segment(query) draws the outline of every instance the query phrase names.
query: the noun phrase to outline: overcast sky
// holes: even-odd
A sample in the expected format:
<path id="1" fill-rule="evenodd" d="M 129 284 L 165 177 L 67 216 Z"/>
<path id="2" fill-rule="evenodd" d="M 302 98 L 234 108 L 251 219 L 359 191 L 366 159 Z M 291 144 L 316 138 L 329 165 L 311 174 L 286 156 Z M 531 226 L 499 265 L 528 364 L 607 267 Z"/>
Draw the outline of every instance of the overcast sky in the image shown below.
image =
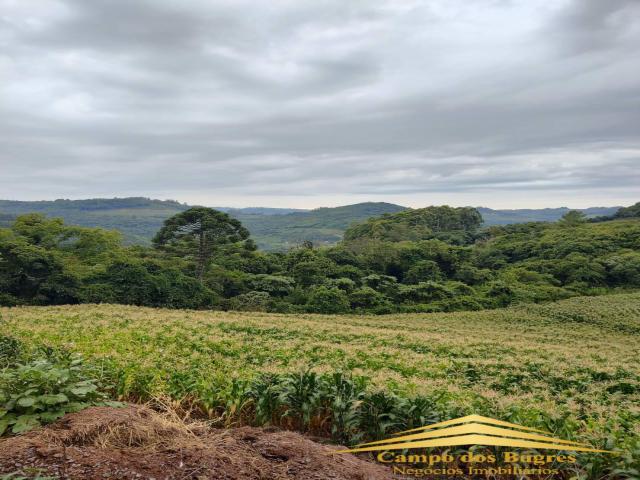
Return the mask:
<path id="1" fill-rule="evenodd" d="M 20 200 L 128 196 L 146 196 L 208 205 L 314 207 L 369 201 L 388 201 L 416 207 L 433 204 L 476 205 L 505 208 L 559 206 L 627 205 L 640 200 L 640 0 L 472 0 L 413 1 L 297 0 L 285 1 L 151 0 L 0 0 L 0 198 Z"/>

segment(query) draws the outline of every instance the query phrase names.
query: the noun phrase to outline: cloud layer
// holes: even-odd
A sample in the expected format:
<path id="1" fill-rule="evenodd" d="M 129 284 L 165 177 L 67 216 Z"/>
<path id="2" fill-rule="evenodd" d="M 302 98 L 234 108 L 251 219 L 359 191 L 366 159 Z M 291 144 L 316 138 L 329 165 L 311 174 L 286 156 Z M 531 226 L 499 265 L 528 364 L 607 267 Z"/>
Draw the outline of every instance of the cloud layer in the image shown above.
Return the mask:
<path id="1" fill-rule="evenodd" d="M 525 0 L 344 2 L 338 0 L 269 2 L 185 0 L 0 0 L 0 198 L 29 199 L 141 195 L 217 205 L 264 205 L 306 207 L 370 200 L 387 200 L 415 206 L 433 203 L 468 204 L 502 207 L 615 204 L 640 201 L 640 3 L 636 0 L 584 0 L 562 1 Z"/>

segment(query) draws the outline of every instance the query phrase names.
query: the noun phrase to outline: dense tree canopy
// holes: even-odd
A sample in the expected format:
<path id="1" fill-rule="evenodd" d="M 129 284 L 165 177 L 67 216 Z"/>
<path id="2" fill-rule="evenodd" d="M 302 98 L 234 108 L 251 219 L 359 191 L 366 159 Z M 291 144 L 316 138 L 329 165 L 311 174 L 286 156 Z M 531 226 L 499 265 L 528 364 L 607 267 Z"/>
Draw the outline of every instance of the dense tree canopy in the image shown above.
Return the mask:
<path id="1" fill-rule="evenodd" d="M 482 222 L 482 217 L 476 209 L 470 207 L 454 208 L 447 206 L 440 206 L 404 211 L 372 218 L 363 223 L 352 226 L 345 232 L 344 241 L 352 241 L 360 239 L 372 239 L 390 241 L 413 241 L 437 238 L 452 240 L 456 243 L 466 243 L 471 240 L 470 234 L 476 231 Z"/>
<path id="2" fill-rule="evenodd" d="M 640 288 L 640 219 L 629 218 L 587 223 L 580 215 L 568 214 L 558 222 L 521 224 L 479 229 L 480 219 L 468 210 L 441 207 L 405 212 L 368 221 L 358 234 L 331 248 L 315 248 L 310 243 L 283 253 L 258 252 L 240 223 L 215 210 L 200 208 L 185 211 L 169 219 L 156 237 L 155 248 L 122 246 L 117 232 L 64 225 L 63 221 L 32 214 L 19 216 L 8 229 L 0 229 L 0 305 L 102 302 L 181 308 L 208 308 L 288 312 L 311 312 L 324 313 L 369 312 L 380 313 L 467 310 L 501 307 L 521 302 L 541 302 L 577 295 L 606 293 L 614 289 Z"/>
<path id="3" fill-rule="evenodd" d="M 629 207 L 625 207 L 621 208 L 614 214 L 613 218 L 640 218 L 640 202 L 638 202 L 633 205 Z"/>

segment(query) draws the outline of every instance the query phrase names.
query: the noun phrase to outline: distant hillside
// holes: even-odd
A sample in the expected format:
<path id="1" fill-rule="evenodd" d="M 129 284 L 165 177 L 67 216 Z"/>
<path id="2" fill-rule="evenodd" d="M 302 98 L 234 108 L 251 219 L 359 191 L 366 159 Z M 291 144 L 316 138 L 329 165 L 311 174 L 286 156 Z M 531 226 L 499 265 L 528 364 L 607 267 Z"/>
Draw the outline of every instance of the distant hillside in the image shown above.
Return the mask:
<path id="1" fill-rule="evenodd" d="M 0 213 L 0 228 L 6 228 L 10 226 L 15 218 L 15 215 Z"/>
<path id="2" fill-rule="evenodd" d="M 380 202 L 376 203 L 369 202 L 331 208 L 321 208 L 308 211 L 302 211 L 281 215 L 254 215 L 248 214 L 241 210 L 233 210 L 228 212 L 241 221 L 250 231 L 253 237 L 261 248 L 275 250 L 286 249 L 307 240 L 311 240 L 316 244 L 334 244 L 341 240 L 344 232 L 351 224 L 364 221 L 371 217 L 406 210 L 406 207 Z"/>
<path id="3" fill-rule="evenodd" d="M 152 237 L 160 228 L 165 219 L 190 207 L 189 205 L 170 200 L 161 201 L 138 197 L 118 199 L 59 200 L 51 201 L 14 201 L 0 200 L 0 227 L 9 226 L 15 216 L 26 213 L 39 212 L 51 217 L 62 217 L 67 224 L 115 229 L 122 232 L 126 243 L 133 244 L 149 244 Z M 310 210 L 252 207 L 239 209 L 224 207 L 213 207 L 228 213 L 241 221 L 249 230 L 260 248 L 272 250 L 283 249 L 299 244 L 305 240 L 310 240 L 317 244 L 333 244 L 340 240 L 344 231 L 351 223 L 363 221 L 370 217 L 404 210 L 406 207 L 385 203 L 363 203 L 348 206 Z"/>
<path id="4" fill-rule="evenodd" d="M 233 208 L 229 207 L 211 207 L 220 211 L 226 212 L 233 215 L 285 215 L 290 213 L 301 212 L 306 212 L 310 210 L 305 209 L 276 208 L 260 207 Z"/>
<path id="5" fill-rule="evenodd" d="M 155 200 L 139 197 L 130 198 L 41 201 L 14 201 L 0 200 L 0 228 L 9 226 L 16 215 L 32 212 L 39 212 L 51 217 L 62 217 L 67 223 L 85 226 L 94 226 L 122 231 L 126 243 L 132 244 L 148 244 L 165 219 L 190 207 L 189 205 L 170 200 Z M 406 207 L 382 202 L 371 202 L 339 207 L 310 210 L 254 207 L 240 209 L 224 207 L 213 207 L 228 213 L 241 221 L 249 230 L 261 249 L 283 250 L 309 239 L 317 244 L 333 244 L 341 239 L 346 229 L 353 223 L 362 222 L 372 217 L 404 211 Z M 534 221 L 555 221 L 567 212 L 568 208 L 512 210 L 495 210 L 487 208 L 478 208 L 485 221 L 485 225 L 496 225 Z M 589 217 L 609 216 L 614 214 L 619 207 L 601 207 L 581 210 Z"/>
<path id="6" fill-rule="evenodd" d="M 551 222 L 559 220 L 563 215 L 571 210 L 567 207 L 538 209 L 495 210 L 483 207 L 476 208 L 481 214 L 484 220 L 484 225 L 503 225 L 515 223 L 522 223 L 534 221 L 547 221 Z M 593 207 L 585 209 L 578 209 L 582 212 L 589 218 L 593 218 L 603 216 L 610 216 L 616 213 L 620 207 Z"/>
<path id="7" fill-rule="evenodd" d="M 12 201 L 0 200 L 0 214 L 18 215 L 33 212 L 43 213 L 51 217 L 62 217 L 66 223 L 90 227 L 99 227 L 122 231 L 125 242 L 132 244 L 149 244 L 151 238 L 160 227 L 165 219 L 190 207 L 175 201 L 152 200 L 140 197 L 131 198 L 40 201 L 29 202 L 25 201 Z"/>

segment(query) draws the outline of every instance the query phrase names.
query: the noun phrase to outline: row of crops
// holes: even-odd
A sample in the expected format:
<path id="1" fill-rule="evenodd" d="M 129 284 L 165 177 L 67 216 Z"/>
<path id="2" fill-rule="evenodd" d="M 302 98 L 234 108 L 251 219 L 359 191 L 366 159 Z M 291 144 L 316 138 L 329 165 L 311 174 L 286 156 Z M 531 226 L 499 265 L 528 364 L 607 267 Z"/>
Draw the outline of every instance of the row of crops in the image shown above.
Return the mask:
<path id="1" fill-rule="evenodd" d="M 392 433 L 428 423 L 475 413 L 549 431 L 555 436 L 617 451 L 618 455 L 580 454 L 577 466 L 566 475 L 578 478 L 634 478 L 640 457 L 640 379 L 638 334 L 632 329 L 640 317 L 640 294 L 569 299 L 562 302 L 491 311 L 420 315 L 397 315 L 384 317 L 251 314 L 163 310 L 118 306 L 28 307 L 3 309 L 3 330 L 24 345 L 26 359 L 44 355 L 54 364 L 72 362 L 78 352 L 85 357 L 90 376 L 111 399 L 161 402 L 210 420 L 216 426 L 271 425 L 305 432 L 348 444 L 382 438 Z"/>

